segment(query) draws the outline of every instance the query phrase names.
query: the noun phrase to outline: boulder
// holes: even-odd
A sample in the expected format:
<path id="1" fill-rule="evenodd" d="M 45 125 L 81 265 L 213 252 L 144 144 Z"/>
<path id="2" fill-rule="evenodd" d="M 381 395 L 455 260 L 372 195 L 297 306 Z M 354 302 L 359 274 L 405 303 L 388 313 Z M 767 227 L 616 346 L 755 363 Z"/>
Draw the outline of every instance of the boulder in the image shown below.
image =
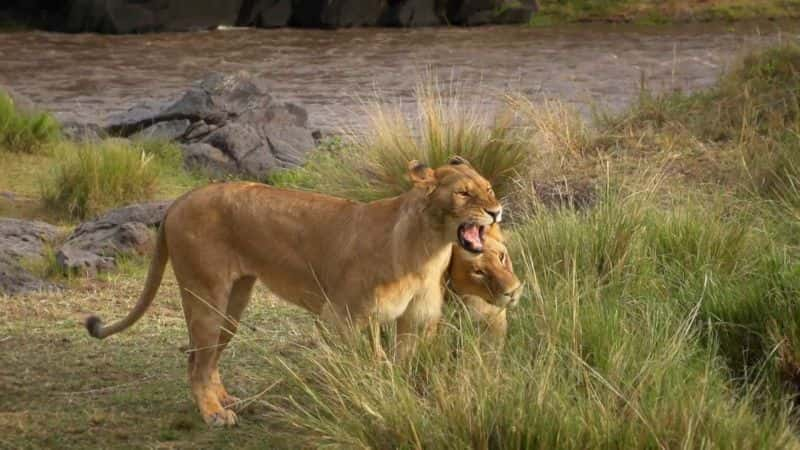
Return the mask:
<path id="1" fill-rule="evenodd" d="M 244 0 L 237 21 L 237 25 L 242 26 L 266 28 L 284 27 L 288 25 L 292 11 L 292 0 Z"/>
<path id="2" fill-rule="evenodd" d="M 56 285 L 38 278 L 24 267 L 24 263 L 36 263 L 44 258 L 48 245 L 59 235 L 58 228 L 43 222 L 0 218 L 0 294 L 13 295 L 26 292 L 59 289 Z"/>
<path id="3" fill-rule="evenodd" d="M 162 122 L 158 122 L 130 136 L 131 139 L 165 140 L 170 141 L 180 139 L 188 130 L 191 124 L 189 120 L 185 119 L 178 119 Z"/>
<path id="4" fill-rule="evenodd" d="M 40 279 L 25 269 L 16 261 L 7 257 L 0 255 L 0 295 L 15 295 L 27 292 L 50 291 L 61 289 L 56 284 Z"/>
<path id="5" fill-rule="evenodd" d="M 239 165 L 219 149 L 208 144 L 200 142 L 200 143 L 185 144 L 181 146 L 184 156 L 185 164 L 190 167 L 202 167 L 218 177 L 228 173 L 236 173 L 239 169 Z"/>
<path id="6" fill-rule="evenodd" d="M 45 251 L 48 243 L 52 242 L 59 234 L 58 228 L 54 226 L 43 222 L 22 220 L 7 218 L 0 218 L 0 255 L 16 260 L 27 259 L 34 259 L 43 257 Z"/>
<path id="7" fill-rule="evenodd" d="M 64 137 L 73 141 L 86 142 L 96 142 L 108 136 L 102 127 L 96 124 L 87 124 L 70 121 L 62 124 L 61 131 Z"/>
<path id="8" fill-rule="evenodd" d="M 71 247 L 64 247 L 57 252 L 56 257 L 56 264 L 63 270 L 69 273 L 79 273 L 88 276 L 96 276 L 99 272 L 113 270 L 116 266 L 114 258 Z"/>
<path id="9" fill-rule="evenodd" d="M 377 26 L 384 9 L 382 1 L 368 0 L 292 0 L 292 15 L 290 21 L 291 25 L 303 27 L 322 27 L 331 28 L 365 26 Z"/>
<path id="10" fill-rule="evenodd" d="M 205 168 L 217 173 L 240 173 L 256 178 L 262 177 L 274 169 L 292 167 L 303 163 L 308 152 L 316 146 L 312 132 L 307 129 L 308 115 L 304 109 L 294 104 L 275 102 L 257 80 L 245 72 L 233 75 L 211 74 L 172 100 L 160 104 L 152 102 L 137 106 L 124 113 L 113 116 L 107 120 L 106 129 L 109 134 L 117 136 L 170 138 L 182 144 L 185 162 L 188 166 Z"/>
<path id="11" fill-rule="evenodd" d="M 56 254 L 56 261 L 63 270 L 70 272 L 78 272 L 90 275 L 113 268 L 119 255 L 132 254 L 145 254 L 151 251 L 155 242 L 152 229 L 160 224 L 171 201 L 137 204 L 111 211 L 98 219 L 80 224 L 68 237 Z"/>
<path id="12" fill-rule="evenodd" d="M 234 25 L 238 16 L 242 0 L 227 0 L 223 1 L 211 0 L 66 0 L 62 7 L 63 19 L 51 25 L 58 31 L 77 32 L 126 33 L 137 33 L 155 31 L 183 31 L 214 28 L 220 25 Z"/>
<path id="13" fill-rule="evenodd" d="M 538 9 L 538 5 L 535 0 L 450 0 L 447 4 L 447 18 L 450 24 L 472 26 L 498 23 L 502 24 L 527 23 Z"/>
<path id="14" fill-rule="evenodd" d="M 378 23 L 382 26 L 413 27 L 441 25 L 444 21 L 437 5 L 437 0 L 390 0 L 384 10 Z"/>

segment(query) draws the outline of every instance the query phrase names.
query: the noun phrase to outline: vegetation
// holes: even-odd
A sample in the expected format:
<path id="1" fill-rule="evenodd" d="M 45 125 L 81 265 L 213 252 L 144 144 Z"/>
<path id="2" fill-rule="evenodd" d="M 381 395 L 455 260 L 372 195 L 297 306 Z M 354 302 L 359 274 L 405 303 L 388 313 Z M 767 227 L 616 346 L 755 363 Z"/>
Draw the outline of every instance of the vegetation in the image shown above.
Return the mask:
<path id="1" fill-rule="evenodd" d="M 97 144 L 88 143 L 80 144 L 63 143 L 56 151 L 59 162 L 42 181 L 41 195 L 45 206 L 75 219 L 84 219 L 116 206 L 152 199 L 158 188 L 160 172 L 173 172 L 181 165 L 180 150 L 170 143 L 132 143 L 115 141 L 110 139 Z"/>
<path id="2" fill-rule="evenodd" d="M 800 16 L 800 0 L 718 0 L 714 1 L 688 0 L 539 0 L 540 10 L 533 20 L 533 25 L 547 25 L 566 22 L 606 21 L 615 22 L 631 22 L 653 24 L 694 21 L 729 21 L 733 20 L 795 18 Z"/>
<path id="3" fill-rule="evenodd" d="M 502 114 L 487 124 L 485 115 L 478 105 L 465 103 L 458 93 L 429 81 L 417 86 L 415 115 L 407 115 L 400 105 L 378 99 L 364 104 L 364 113 L 369 122 L 365 130 L 353 130 L 332 141 L 303 168 L 273 175 L 268 181 L 279 186 L 316 190 L 361 200 L 369 200 L 398 194 L 410 188 L 406 175 L 409 161 L 415 159 L 434 167 L 441 165 L 451 156 L 456 154 L 466 158 L 483 174 L 493 180 L 497 192 L 501 195 L 509 191 L 517 168 L 526 165 L 530 154 L 528 142 L 512 124 L 512 114 Z"/>
<path id="4" fill-rule="evenodd" d="M 57 139 L 59 132 L 59 125 L 52 116 L 46 113 L 38 113 L 26 111 L 20 111 L 10 96 L 0 91 L 0 152 L 34 153 L 41 150 L 49 143 Z"/>
<path id="5" fill-rule="evenodd" d="M 270 182 L 366 199 L 387 196 L 404 188 L 403 173 L 407 159 L 417 158 L 435 165 L 454 152 L 463 155 L 502 189 L 516 215 L 506 227 L 516 271 L 529 287 L 519 306 L 511 312 L 507 349 L 499 359 L 484 351 L 480 327 L 470 322 L 456 302 L 448 306 L 442 331 L 405 366 L 373 362 L 367 341 L 346 349 L 333 338 L 327 346 L 309 343 L 314 328 L 308 315 L 277 302 L 260 288 L 221 366 L 226 384 L 247 399 L 239 429 L 208 431 L 187 396 L 185 357 L 174 349 L 185 342 L 185 326 L 175 282 L 169 275 L 152 311 L 131 331 L 103 342 L 93 341 L 75 324 L 86 310 L 98 308 L 103 316 L 120 317 L 137 297 L 146 271 L 138 261 L 100 280 L 76 280 L 77 287 L 63 294 L 40 294 L 0 301 L 0 344 L 9 348 L 0 381 L 10 387 L 0 406 L 0 446 L 82 448 L 89 446 L 285 448 L 800 448 L 797 419 L 800 390 L 800 159 L 800 48 L 787 44 L 751 54 L 704 92 L 657 94 L 645 91 L 629 109 L 618 114 L 599 114 L 591 123 L 556 100 L 538 104 L 517 96 L 507 97 L 509 113 L 487 121 L 441 88 L 420 89 L 416 115 L 406 117 L 394 104 L 368 103 L 371 125 L 366 134 L 348 133 L 329 142 L 306 167 L 273 175 Z M 594 185 L 593 203 L 583 209 L 545 204 L 541 185 L 560 180 L 567 186 L 585 180 Z M 170 151 L 156 145 L 149 164 L 170 166 Z"/>

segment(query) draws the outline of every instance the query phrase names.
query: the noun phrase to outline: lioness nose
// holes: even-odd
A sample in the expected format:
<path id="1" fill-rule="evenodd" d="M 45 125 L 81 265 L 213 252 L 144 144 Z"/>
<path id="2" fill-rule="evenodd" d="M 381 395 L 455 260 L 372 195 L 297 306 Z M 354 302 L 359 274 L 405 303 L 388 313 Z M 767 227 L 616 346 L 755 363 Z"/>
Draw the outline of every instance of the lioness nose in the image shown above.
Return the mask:
<path id="1" fill-rule="evenodd" d="M 502 207 L 499 207 L 495 209 L 488 209 L 484 208 L 484 211 L 492 217 L 494 223 L 495 222 L 500 222 L 502 217 Z"/>
<path id="2" fill-rule="evenodd" d="M 504 295 L 512 299 L 512 300 L 516 300 L 520 297 L 523 292 L 525 284 L 524 281 L 516 286 L 505 293 Z"/>

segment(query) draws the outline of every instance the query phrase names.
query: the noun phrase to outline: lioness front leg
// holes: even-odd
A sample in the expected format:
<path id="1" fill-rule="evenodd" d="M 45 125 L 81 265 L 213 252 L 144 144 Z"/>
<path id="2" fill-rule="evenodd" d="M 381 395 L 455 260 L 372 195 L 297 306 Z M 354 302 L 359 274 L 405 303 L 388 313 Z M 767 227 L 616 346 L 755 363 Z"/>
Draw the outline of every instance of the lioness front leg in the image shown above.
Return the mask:
<path id="1" fill-rule="evenodd" d="M 404 313 L 397 319 L 397 335 L 396 358 L 399 362 L 404 362 L 414 353 L 420 336 L 426 339 L 434 336 L 442 313 L 443 293 L 437 280 L 436 286 L 432 286 L 416 296 L 411 302 Z"/>

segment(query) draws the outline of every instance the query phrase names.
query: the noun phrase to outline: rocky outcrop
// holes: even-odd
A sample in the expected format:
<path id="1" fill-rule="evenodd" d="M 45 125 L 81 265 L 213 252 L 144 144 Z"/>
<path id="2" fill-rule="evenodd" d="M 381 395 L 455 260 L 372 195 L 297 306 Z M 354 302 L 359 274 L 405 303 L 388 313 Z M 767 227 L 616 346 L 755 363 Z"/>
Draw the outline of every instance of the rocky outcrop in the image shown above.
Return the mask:
<path id="1" fill-rule="evenodd" d="M 27 263 L 35 264 L 43 259 L 50 243 L 56 239 L 59 233 L 56 227 L 42 222 L 0 218 L 0 294 L 12 295 L 32 291 L 50 290 L 59 288 L 54 284 L 40 279 L 23 266 Z"/>
<path id="2" fill-rule="evenodd" d="M 160 224 L 171 201 L 138 204 L 111 211 L 98 219 L 80 224 L 67 238 L 56 254 L 56 262 L 65 272 L 92 275 L 115 268 L 118 255 L 149 253 L 153 247 L 155 235 L 152 230 Z"/>
<path id="3" fill-rule="evenodd" d="M 436 26 L 444 23 L 444 13 L 437 0 L 389 0 L 385 8 L 379 21 L 379 25 L 391 27 L 407 27 Z"/>
<path id="4" fill-rule="evenodd" d="M 52 24 L 58 31 L 76 32 L 89 31 L 105 33 L 138 33 L 154 31 L 183 31 L 214 28 L 221 25 L 235 25 L 241 6 L 241 0 L 117 0 L 66 0 L 63 7 L 63 23 Z"/>
<path id="5" fill-rule="evenodd" d="M 265 28 L 283 27 L 288 25 L 291 17 L 292 9 L 292 0 L 244 0 L 237 21 L 237 25 L 242 26 Z"/>
<path id="6" fill-rule="evenodd" d="M 259 81 L 245 72 L 233 75 L 212 74 L 179 95 L 176 99 L 166 102 L 151 102 L 134 107 L 124 113 L 110 117 L 105 125 L 105 131 L 112 136 L 131 138 L 155 138 L 172 140 L 182 144 L 186 165 L 203 167 L 217 173 L 239 173 L 259 178 L 276 169 L 296 166 L 304 162 L 307 154 L 315 145 L 312 131 L 307 128 L 308 114 L 304 109 L 294 104 L 276 102 L 261 85 Z"/>
<path id="7" fill-rule="evenodd" d="M 291 25 L 302 27 L 322 27 L 333 28 L 367 26 L 377 26 L 382 15 L 384 6 L 382 1 L 370 0 L 293 0 L 292 5 Z"/>
<path id="8" fill-rule="evenodd" d="M 114 33 L 139 33 L 155 31 L 179 31 L 214 28 L 221 25 L 251 26 L 268 28 L 287 26 L 332 28 L 362 26 L 433 26 L 446 24 L 477 25 L 492 23 L 526 23 L 537 9 L 535 0 L 126 0 L 10 0 L 7 6 L 0 5 L 0 17 L 12 17 L 16 21 L 59 31 Z"/>

